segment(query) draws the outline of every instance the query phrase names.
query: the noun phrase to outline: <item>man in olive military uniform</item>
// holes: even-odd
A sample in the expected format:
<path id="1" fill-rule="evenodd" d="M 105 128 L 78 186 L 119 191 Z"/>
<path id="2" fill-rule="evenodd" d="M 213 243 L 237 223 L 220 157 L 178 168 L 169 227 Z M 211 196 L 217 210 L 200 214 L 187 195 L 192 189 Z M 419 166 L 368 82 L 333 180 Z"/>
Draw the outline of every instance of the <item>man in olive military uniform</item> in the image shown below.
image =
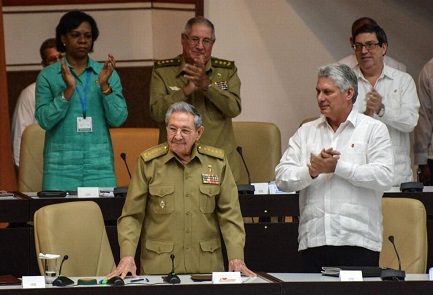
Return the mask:
<path id="1" fill-rule="evenodd" d="M 201 145 L 198 141 L 202 135 L 204 129 L 200 115 L 194 107 L 184 102 L 179 102 L 170 106 L 167 112 L 166 119 L 167 142 L 144 151 L 140 156 L 133 174 L 121 216 L 118 220 L 118 231 L 121 259 L 115 271 L 108 275 L 108 279 L 119 274 L 123 279 L 129 271 L 133 276 L 137 276 L 134 258 L 140 236 L 141 240 L 140 274 L 167 274 L 172 270 L 171 254 L 175 255 L 175 273 L 209 273 L 224 270 L 221 235 L 226 246 L 229 263 L 229 271 L 239 271 L 248 276 L 256 276 L 244 263 L 244 255 L 245 233 L 238 198 L 237 187 L 223 150 L 205 145 Z"/>
<path id="2" fill-rule="evenodd" d="M 215 32 L 213 24 L 207 19 L 203 17 L 194 17 L 188 21 L 181 36 L 181 41 L 183 53 L 175 58 L 157 61 L 154 66 L 150 87 L 150 113 L 153 119 L 159 123 L 160 136 L 159 140 L 160 144 L 166 140 L 165 115 L 169 106 L 176 102 L 184 101 L 194 106 L 200 113 L 203 119 L 203 125 L 206 129 L 206 133 L 202 136 L 201 143 L 223 149 L 226 154 L 236 182 L 240 180 L 242 159 L 236 149 L 236 145 L 232 123 L 232 119 L 241 113 L 240 82 L 234 62 L 211 57 L 212 49 L 215 39 Z"/>

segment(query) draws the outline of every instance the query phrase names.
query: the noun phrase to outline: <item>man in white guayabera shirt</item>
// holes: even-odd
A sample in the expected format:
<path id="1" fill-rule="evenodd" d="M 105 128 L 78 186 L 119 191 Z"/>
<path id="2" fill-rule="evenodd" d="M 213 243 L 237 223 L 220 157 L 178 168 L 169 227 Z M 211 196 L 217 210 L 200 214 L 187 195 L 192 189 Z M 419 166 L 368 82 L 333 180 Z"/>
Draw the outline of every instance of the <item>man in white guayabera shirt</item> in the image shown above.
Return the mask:
<path id="1" fill-rule="evenodd" d="M 300 191 L 299 198 L 300 218 L 298 242 L 304 261 L 304 272 L 320 272 L 323 266 L 378 266 L 383 234 L 381 201 L 383 192 L 391 188 L 394 174 L 394 164 L 390 137 L 385 123 L 358 112 L 352 107 L 357 97 L 357 77 L 348 66 L 341 64 L 332 64 L 320 68 L 318 73 L 317 92 L 317 101 L 322 115 L 319 119 L 303 124 L 289 140 L 288 147 L 276 168 L 276 183 L 279 189 L 285 191 Z"/>

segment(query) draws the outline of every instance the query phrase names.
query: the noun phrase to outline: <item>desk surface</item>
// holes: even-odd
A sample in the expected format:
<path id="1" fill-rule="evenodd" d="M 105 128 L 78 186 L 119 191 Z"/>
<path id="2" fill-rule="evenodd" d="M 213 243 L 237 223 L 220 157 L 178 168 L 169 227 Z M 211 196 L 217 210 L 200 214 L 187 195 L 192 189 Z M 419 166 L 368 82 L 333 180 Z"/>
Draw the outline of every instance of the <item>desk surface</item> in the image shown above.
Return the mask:
<path id="1" fill-rule="evenodd" d="M 193 282 L 188 275 L 179 275 L 182 284 L 176 285 L 167 284 L 163 282 L 161 276 L 144 276 L 149 279 L 149 283 L 135 284 L 129 284 L 130 279 L 125 279 L 126 286 L 110 286 L 106 285 L 84 286 L 78 286 L 56 287 L 49 285 L 44 289 L 22 289 L 21 285 L 15 286 L 1 286 L 0 289 L 1 294 L 56 294 L 93 295 L 97 295 L 102 294 L 106 295 L 155 294 L 161 295 L 170 294 L 180 295 L 203 294 L 216 295 L 234 293 L 238 295 L 264 294 L 275 295 L 281 295 L 281 286 L 262 277 L 258 277 L 253 279 L 243 278 L 244 284 L 226 284 L 214 285 L 210 282 Z M 76 282 L 78 278 L 71 278 Z M 101 277 L 96 278 L 99 281 Z"/>
<path id="2" fill-rule="evenodd" d="M 339 282 L 339 278 L 335 277 L 328 276 L 324 276 L 320 274 L 290 273 L 267 273 L 270 275 L 284 282 Z M 406 274 L 405 281 L 428 281 L 429 279 L 428 274 Z M 363 278 L 363 281 L 381 281 L 380 277 L 369 277 L 367 278 Z M 431 282 L 433 287 L 433 280 L 432 282 Z"/>
<path id="3" fill-rule="evenodd" d="M 248 294 L 267 294 L 272 295 L 295 294 L 319 294 L 323 295 L 348 294 L 391 294 L 395 295 L 406 294 L 430 294 L 433 289 L 433 281 L 427 281 L 427 275 L 407 275 L 407 280 L 403 282 L 383 282 L 378 279 L 371 278 L 362 282 L 339 282 L 339 278 L 327 277 L 317 274 L 286 273 L 272 273 L 249 280 L 242 284 L 228 284 L 214 285 L 209 282 L 192 282 L 188 275 L 180 275 L 181 285 L 171 285 L 163 283 L 160 276 L 145 276 L 149 279 L 149 283 L 143 284 L 128 284 L 130 279 L 125 280 L 126 286 L 81 286 L 53 287 L 49 285 L 44 289 L 22 289 L 21 286 L 1 286 L 0 290 L 2 294 L 60 294 L 72 294 L 81 295 L 88 294 L 97 295 L 102 294 L 107 295 L 140 294 L 158 294 L 160 295 L 171 294 L 181 295 L 186 294 L 235 294 L 239 295 Z M 273 277 L 275 281 L 267 280 L 266 277 Z M 79 278 L 71 278 L 76 281 Z"/>

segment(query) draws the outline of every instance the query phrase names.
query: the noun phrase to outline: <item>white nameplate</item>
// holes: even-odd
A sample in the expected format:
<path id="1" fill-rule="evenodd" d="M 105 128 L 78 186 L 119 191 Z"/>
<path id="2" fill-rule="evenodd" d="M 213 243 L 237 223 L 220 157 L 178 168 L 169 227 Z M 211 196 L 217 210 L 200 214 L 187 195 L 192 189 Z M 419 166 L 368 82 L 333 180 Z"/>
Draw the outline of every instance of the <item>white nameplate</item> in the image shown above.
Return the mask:
<path id="1" fill-rule="evenodd" d="M 32 288 L 45 288 L 45 277 L 43 276 L 22 276 L 22 287 L 23 289 Z"/>
<path id="2" fill-rule="evenodd" d="M 341 281 L 363 281 L 362 272 L 361 270 L 340 270 L 339 274 L 340 280 Z"/>
<path id="3" fill-rule="evenodd" d="M 212 275 L 212 280 L 213 284 L 231 284 L 242 283 L 241 276 L 240 272 L 213 272 Z"/>
<path id="4" fill-rule="evenodd" d="M 80 198 L 98 198 L 99 196 L 99 187 L 78 187 L 77 193 L 77 197 Z"/>
<path id="5" fill-rule="evenodd" d="M 278 189 L 274 181 L 273 181 L 271 182 L 270 182 L 268 186 L 269 188 L 269 194 L 292 194 L 296 192 L 285 192 Z"/>
<path id="6" fill-rule="evenodd" d="M 253 186 L 254 184 L 255 190 L 254 194 L 268 194 L 269 192 L 268 183 L 252 183 Z"/>

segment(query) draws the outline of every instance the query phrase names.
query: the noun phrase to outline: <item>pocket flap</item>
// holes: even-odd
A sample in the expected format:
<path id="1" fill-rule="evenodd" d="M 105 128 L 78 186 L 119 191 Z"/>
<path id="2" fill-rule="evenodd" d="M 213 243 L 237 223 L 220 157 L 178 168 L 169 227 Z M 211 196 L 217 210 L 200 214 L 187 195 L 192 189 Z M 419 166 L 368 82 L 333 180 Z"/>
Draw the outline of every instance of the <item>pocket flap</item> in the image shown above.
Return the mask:
<path id="1" fill-rule="evenodd" d="M 205 195 L 210 196 L 215 196 L 219 194 L 220 192 L 220 186 L 218 185 L 204 185 L 200 186 L 200 192 Z"/>
<path id="2" fill-rule="evenodd" d="M 168 185 L 162 186 L 158 185 L 160 186 L 151 186 L 149 187 L 149 191 L 152 196 L 161 197 L 165 197 L 163 196 L 169 195 L 174 193 L 174 185 Z"/>
<path id="3" fill-rule="evenodd" d="M 146 248 L 151 251 L 155 252 L 159 254 L 164 253 L 168 253 L 173 251 L 174 246 L 174 242 L 168 241 L 162 241 L 146 240 Z"/>
<path id="4" fill-rule="evenodd" d="M 221 240 L 217 238 L 216 238 L 209 240 L 200 242 L 200 246 L 202 250 L 202 251 L 209 252 L 213 252 L 221 248 Z"/>

